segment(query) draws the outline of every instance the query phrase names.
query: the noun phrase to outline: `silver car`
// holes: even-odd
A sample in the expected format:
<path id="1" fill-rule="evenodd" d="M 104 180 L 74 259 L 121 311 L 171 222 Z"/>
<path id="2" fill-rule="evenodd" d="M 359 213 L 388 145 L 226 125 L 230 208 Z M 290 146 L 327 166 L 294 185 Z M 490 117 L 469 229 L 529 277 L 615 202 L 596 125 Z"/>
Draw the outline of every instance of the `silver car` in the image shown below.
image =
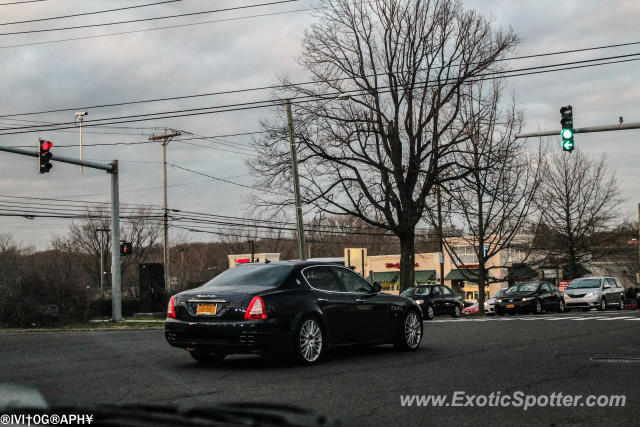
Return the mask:
<path id="1" fill-rule="evenodd" d="M 485 314 L 490 315 L 494 315 L 495 313 L 495 307 L 496 299 L 502 296 L 506 290 L 508 288 L 503 288 L 499 290 L 490 298 L 488 299 L 484 302 L 484 308 Z"/>
<path id="2" fill-rule="evenodd" d="M 617 278 L 609 277 L 589 277 L 583 278 L 575 279 L 564 289 L 566 309 L 581 308 L 588 312 L 592 307 L 602 311 L 611 306 L 623 309 L 625 304 L 624 293 L 624 289 Z"/>

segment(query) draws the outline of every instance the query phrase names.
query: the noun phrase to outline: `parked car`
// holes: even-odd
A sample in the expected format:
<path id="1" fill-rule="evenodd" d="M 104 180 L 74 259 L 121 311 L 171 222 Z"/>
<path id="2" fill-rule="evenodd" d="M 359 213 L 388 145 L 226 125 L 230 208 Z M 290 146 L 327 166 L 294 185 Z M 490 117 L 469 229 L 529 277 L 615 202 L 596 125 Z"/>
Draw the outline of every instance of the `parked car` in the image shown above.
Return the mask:
<path id="1" fill-rule="evenodd" d="M 412 299 L 420 306 L 424 320 L 430 320 L 439 314 L 449 314 L 455 318 L 460 317 L 463 308 L 462 297 L 458 295 L 447 286 L 435 285 L 422 285 L 420 286 L 412 287 L 401 293 L 401 295 Z"/>
<path id="2" fill-rule="evenodd" d="M 500 298 L 503 295 L 507 288 L 502 288 L 497 291 L 491 298 L 487 299 L 484 303 L 484 310 L 486 315 L 495 315 L 495 307 L 496 299 Z"/>
<path id="3" fill-rule="evenodd" d="M 468 307 L 465 307 L 462 312 L 463 315 L 467 315 L 471 314 L 478 313 L 479 309 L 479 305 L 478 302 L 477 302 L 472 305 Z"/>
<path id="4" fill-rule="evenodd" d="M 216 362 L 233 353 L 254 353 L 277 356 L 290 356 L 303 364 L 314 364 L 320 360 L 328 347 L 350 344 L 392 344 L 400 350 L 417 350 L 424 334 L 420 307 L 409 298 L 381 293 L 380 285 L 370 283 L 348 268 L 320 262 L 301 262 L 285 261 L 271 263 L 253 263 L 232 268 L 223 272 L 201 287 L 179 293 L 170 298 L 165 324 L 165 338 L 171 346 L 187 349 L 192 358 L 200 362 Z"/>
<path id="5" fill-rule="evenodd" d="M 622 310 L 625 305 L 625 291 L 618 278 L 608 277 L 588 277 L 575 279 L 565 288 L 566 300 L 566 305 L 568 309 L 577 308 L 581 308 L 587 311 L 593 308 L 603 311 L 608 307 L 612 306 Z"/>
<path id="6" fill-rule="evenodd" d="M 561 312 L 565 312 L 565 302 L 562 292 L 547 282 L 540 282 L 536 281 L 517 284 L 505 291 L 504 295 L 496 300 L 495 306 L 495 310 L 498 315 L 532 312 L 532 313 L 539 314 L 546 310 L 552 309 Z"/>

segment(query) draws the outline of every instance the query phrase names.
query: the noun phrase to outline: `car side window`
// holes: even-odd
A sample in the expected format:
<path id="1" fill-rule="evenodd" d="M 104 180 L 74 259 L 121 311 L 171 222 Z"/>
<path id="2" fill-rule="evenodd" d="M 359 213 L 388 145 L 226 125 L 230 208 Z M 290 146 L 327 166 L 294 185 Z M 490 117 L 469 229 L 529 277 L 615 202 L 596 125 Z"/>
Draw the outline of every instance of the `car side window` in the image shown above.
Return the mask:
<path id="1" fill-rule="evenodd" d="M 428 295 L 429 293 L 429 288 L 427 287 L 417 287 L 416 290 L 415 295 Z"/>
<path id="2" fill-rule="evenodd" d="M 453 295 L 453 292 L 446 286 L 441 286 L 441 288 L 445 296 L 449 296 Z"/>
<path id="3" fill-rule="evenodd" d="M 607 278 L 607 284 L 612 288 L 616 288 L 617 286 L 615 280 L 611 278 Z"/>
<path id="4" fill-rule="evenodd" d="M 369 293 L 373 292 L 372 286 L 364 279 L 354 272 L 345 268 L 337 267 L 331 267 L 342 284 L 343 288 L 348 292 L 355 293 Z"/>
<path id="5" fill-rule="evenodd" d="M 309 267 L 303 270 L 303 274 L 305 278 L 313 288 L 321 290 L 337 292 L 344 292 L 339 280 L 330 268 L 325 266 L 319 266 L 315 267 Z"/>
<path id="6" fill-rule="evenodd" d="M 439 286 L 434 286 L 433 288 L 432 286 L 431 295 L 432 297 L 441 296 L 442 294 L 442 292 Z"/>
<path id="7" fill-rule="evenodd" d="M 616 285 L 619 289 L 623 289 L 623 287 L 620 281 L 618 281 L 620 280 L 616 278 L 614 279 L 613 279 L 616 284 Z"/>
<path id="8" fill-rule="evenodd" d="M 612 283 L 611 283 L 610 279 L 606 278 L 604 279 L 603 280 L 603 285 L 602 283 L 603 288 L 610 288 Z"/>
<path id="9" fill-rule="evenodd" d="M 551 290 L 550 285 L 546 283 L 542 283 L 542 285 L 540 287 L 540 291 L 545 292 L 550 292 Z"/>

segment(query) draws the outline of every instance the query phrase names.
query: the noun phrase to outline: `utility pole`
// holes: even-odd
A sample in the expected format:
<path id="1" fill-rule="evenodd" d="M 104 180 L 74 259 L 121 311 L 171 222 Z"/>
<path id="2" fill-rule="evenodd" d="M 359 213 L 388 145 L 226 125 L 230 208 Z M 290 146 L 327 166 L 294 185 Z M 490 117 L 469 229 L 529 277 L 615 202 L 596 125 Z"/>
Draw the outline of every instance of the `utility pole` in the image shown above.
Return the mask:
<path id="1" fill-rule="evenodd" d="M 164 279 L 165 283 L 165 289 L 170 290 L 171 286 L 170 280 L 169 263 L 169 252 L 168 229 L 167 191 L 166 148 L 172 138 L 181 135 L 181 132 L 173 130 L 173 131 L 158 135 L 154 135 L 149 138 L 150 141 L 160 141 L 162 148 L 163 178 L 163 225 L 164 229 L 163 248 Z"/>
<path id="2" fill-rule="evenodd" d="M 286 99 L 285 103 L 289 132 L 290 146 L 292 169 L 292 175 L 294 183 L 294 193 L 296 212 L 297 227 L 299 247 L 300 260 L 307 260 L 302 211 L 298 172 L 297 161 L 297 155 L 294 134 L 294 130 L 290 99 Z"/>
<path id="3" fill-rule="evenodd" d="M 437 194 L 437 213 L 438 227 L 439 249 L 439 261 L 440 285 L 444 286 L 444 250 L 442 216 L 441 197 L 442 187 L 440 183 L 438 183 Z"/>
<path id="4" fill-rule="evenodd" d="M 254 263 L 255 249 L 255 240 L 253 239 L 249 242 L 251 242 L 251 263 Z"/>
<path id="5" fill-rule="evenodd" d="M 106 285 L 105 276 L 104 254 L 105 250 L 105 246 L 104 233 L 110 232 L 110 230 L 105 228 L 100 228 L 95 231 L 100 232 L 100 295 L 101 299 L 104 298 L 104 289 Z"/>

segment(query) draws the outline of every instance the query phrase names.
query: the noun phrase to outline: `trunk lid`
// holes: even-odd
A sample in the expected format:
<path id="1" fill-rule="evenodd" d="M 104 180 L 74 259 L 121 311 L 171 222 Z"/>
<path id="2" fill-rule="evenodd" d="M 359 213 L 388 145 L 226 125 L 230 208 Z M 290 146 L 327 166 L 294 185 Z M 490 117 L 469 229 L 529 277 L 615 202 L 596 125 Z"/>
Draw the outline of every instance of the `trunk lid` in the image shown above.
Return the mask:
<path id="1" fill-rule="evenodd" d="M 198 288 L 178 294 L 175 302 L 176 318 L 180 320 L 204 322 L 231 321 L 236 321 L 243 320 L 246 309 L 249 302 L 253 296 L 262 294 L 275 288 L 272 286 L 250 285 L 234 286 L 228 285 L 205 288 Z"/>

